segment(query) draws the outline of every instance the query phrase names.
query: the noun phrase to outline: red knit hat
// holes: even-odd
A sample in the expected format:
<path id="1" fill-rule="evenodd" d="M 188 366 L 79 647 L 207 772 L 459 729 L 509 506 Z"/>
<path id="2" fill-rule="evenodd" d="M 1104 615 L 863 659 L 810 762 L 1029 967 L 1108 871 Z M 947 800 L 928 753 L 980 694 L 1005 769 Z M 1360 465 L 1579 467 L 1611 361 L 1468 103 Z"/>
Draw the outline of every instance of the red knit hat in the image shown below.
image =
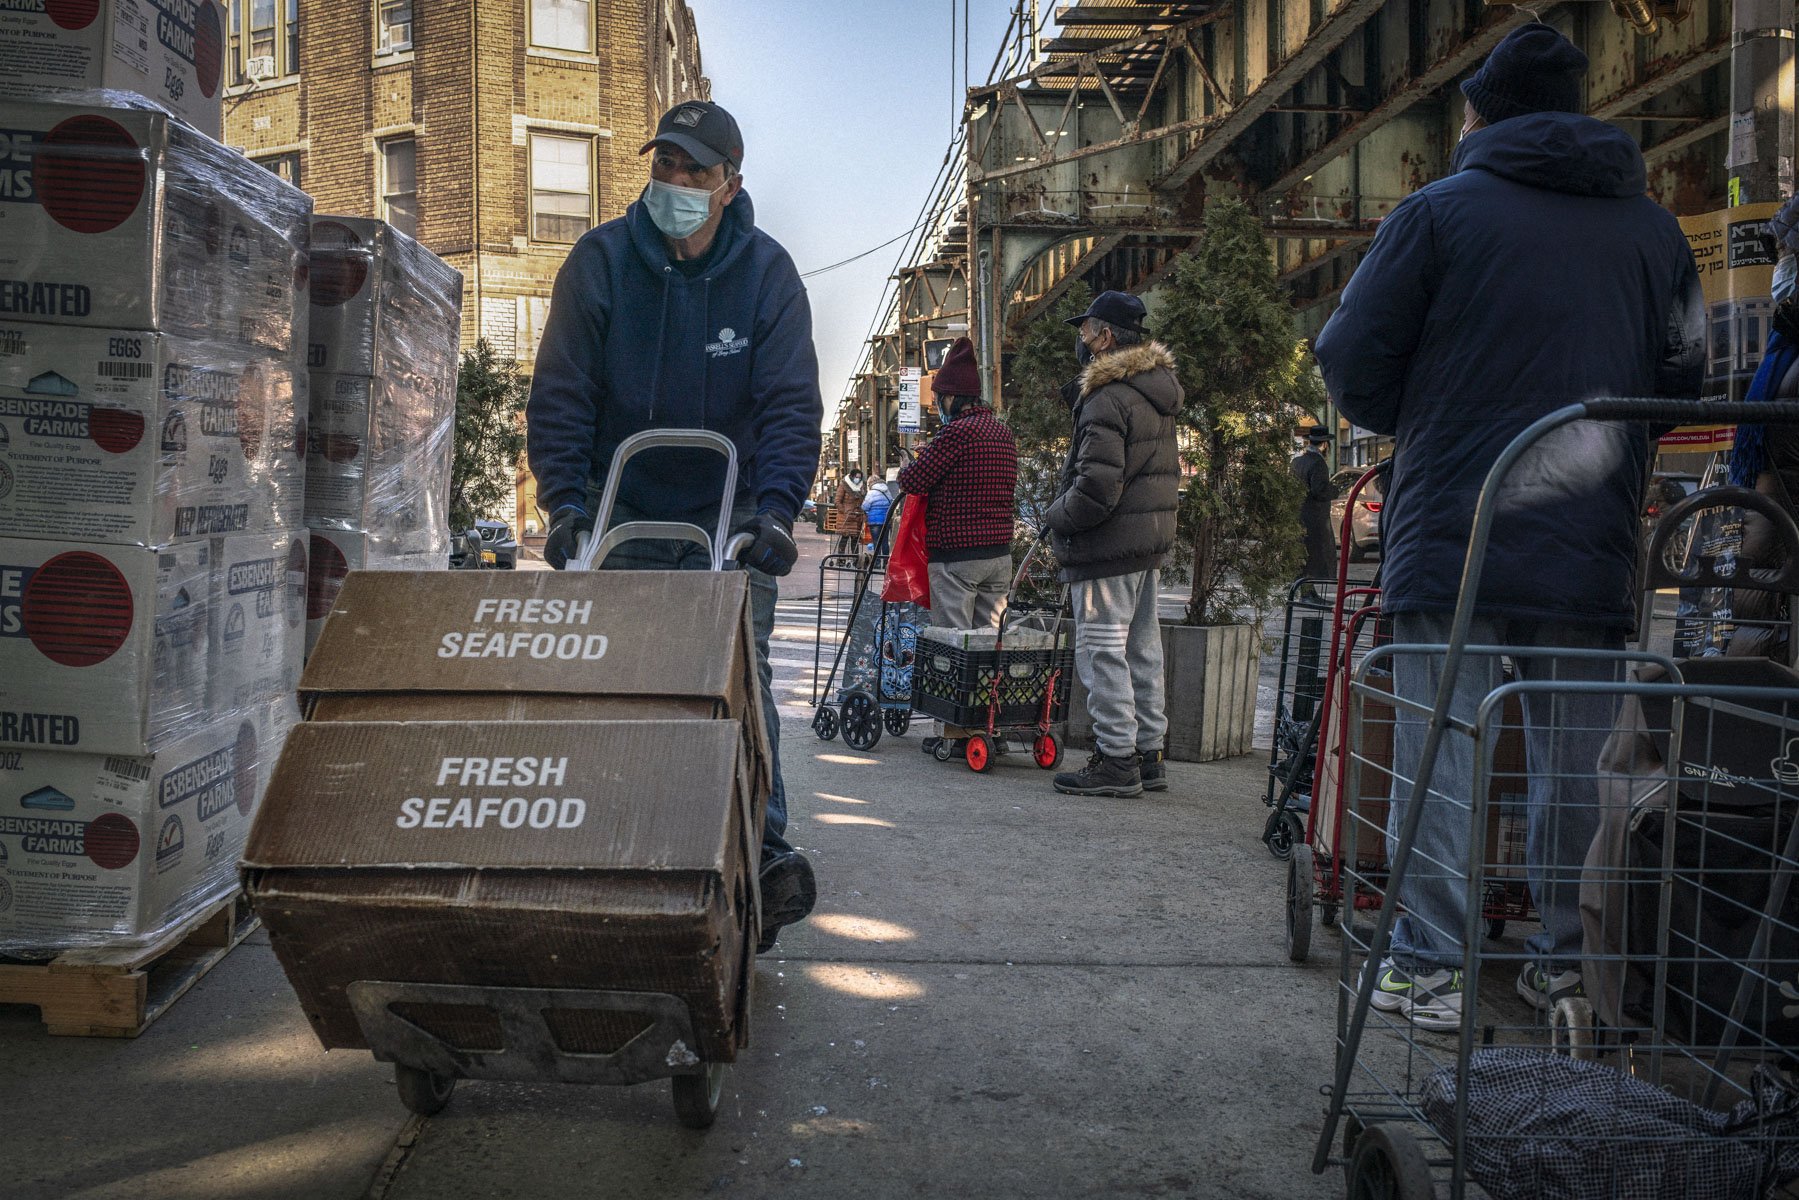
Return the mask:
<path id="1" fill-rule="evenodd" d="M 981 379 L 972 342 L 969 338 L 963 337 L 956 340 L 945 355 L 942 365 L 932 379 L 932 391 L 934 395 L 945 397 L 959 396 L 978 397 L 982 394 Z"/>

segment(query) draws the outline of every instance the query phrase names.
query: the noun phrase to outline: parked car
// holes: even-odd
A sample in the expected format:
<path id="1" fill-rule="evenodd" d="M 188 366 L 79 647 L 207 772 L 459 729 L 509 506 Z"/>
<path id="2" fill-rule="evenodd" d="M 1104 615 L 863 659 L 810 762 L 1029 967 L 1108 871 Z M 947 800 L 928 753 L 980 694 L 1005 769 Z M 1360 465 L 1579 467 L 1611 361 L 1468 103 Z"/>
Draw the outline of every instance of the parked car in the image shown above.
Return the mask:
<path id="1" fill-rule="evenodd" d="M 1384 499 L 1381 477 L 1377 476 L 1359 492 L 1351 529 L 1350 558 L 1351 562 L 1364 562 L 1381 549 L 1380 515 Z M 1335 495 L 1331 509 L 1333 537 L 1340 531 L 1350 488 L 1365 471 L 1366 467 L 1350 467 L 1339 470 L 1331 479 Z"/>
<path id="2" fill-rule="evenodd" d="M 800 520 L 807 523 L 817 523 L 818 506 L 815 500 L 809 498 L 803 501 L 800 516 Z"/>
<path id="3" fill-rule="evenodd" d="M 519 552 L 519 545 L 507 523 L 502 521 L 481 519 L 462 535 L 452 539 L 450 565 L 452 569 L 471 569 L 464 546 L 470 532 L 479 538 L 480 567 L 488 569 L 516 569 Z"/>

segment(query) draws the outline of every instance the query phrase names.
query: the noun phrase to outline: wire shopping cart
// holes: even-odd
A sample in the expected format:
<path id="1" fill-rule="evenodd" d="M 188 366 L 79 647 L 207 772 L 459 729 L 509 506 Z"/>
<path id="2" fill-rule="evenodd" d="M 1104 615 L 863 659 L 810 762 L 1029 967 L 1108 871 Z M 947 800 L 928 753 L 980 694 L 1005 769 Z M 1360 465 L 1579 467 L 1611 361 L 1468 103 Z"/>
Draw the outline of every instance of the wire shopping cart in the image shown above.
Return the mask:
<path id="1" fill-rule="evenodd" d="M 1673 586 L 1725 586 L 1799 592 L 1799 529 L 1770 501 L 1738 488 L 1696 494 L 1666 513 L 1650 542 L 1643 631 L 1635 648 L 1611 650 L 1469 644 L 1486 549 L 1506 477 L 1538 442 L 1576 421 L 1799 421 L 1799 404 L 1597 400 L 1568 406 L 1537 421 L 1509 445 L 1488 473 L 1475 514 L 1455 615 L 1445 645 L 1383 645 L 1368 654 L 1349 685 L 1346 838 L 1391 838 L 1392 856 L 1381 872 L 1346 861 L 1343 886 L 1380 903 L 1372 931 L 1345 926 L 1339 965 L 1335 1074 L 1312 1168 L 1345 1167 L 1351 1197 L 1530 1197 L 1761 1196 L 1773 1182 L 1799 1176 L 1799 1094 L 1785 1076 L 1799 1040 L 1799 676 L 1775 664 L 1677 660 L 1659 647 L 1657 595 Z M 1717 580 L 1674 560 L 1680 526 L 1720 503 L 1757 509 L 1775 522 L 1788 557 L 1780 570 Z M 1546 802 L 1521 832 L 1538 846 L 1522 868 L 1505 859 L 1492 760 L 1511 703 L 1523 709 L 1530 785 Z M 1482 893 L 1496 877 L 1526 882 L 1556 927 L 1497 940 L 1482 928 Z M 1393 762 L 1395 817 L 1361 785 L 1377 705 L 1390 706 L 1394 730 L 1409 722 L 1420 749 Z M 1386 969 L 1401 908 L 1408 922 L 1458 946 L 1454 964 L 1416 964 L 1394 992 Z M 1437 671 L 1432 701 L 1379 689 L 1376 674 L 1411 654 Z M 1470 711 L 1456 701 L 1463 675 L 1496 682 Z M 1553 665 L 1501 683 L 1501 659 Z M 1553 960 L 1572 932 L 1578 969 Z M 1449 779 L 1438 765 L 1468 763 L 1467 778 Z M 1578 926 L 1568 929 L 1569 899 L 1578 896 Z"/>

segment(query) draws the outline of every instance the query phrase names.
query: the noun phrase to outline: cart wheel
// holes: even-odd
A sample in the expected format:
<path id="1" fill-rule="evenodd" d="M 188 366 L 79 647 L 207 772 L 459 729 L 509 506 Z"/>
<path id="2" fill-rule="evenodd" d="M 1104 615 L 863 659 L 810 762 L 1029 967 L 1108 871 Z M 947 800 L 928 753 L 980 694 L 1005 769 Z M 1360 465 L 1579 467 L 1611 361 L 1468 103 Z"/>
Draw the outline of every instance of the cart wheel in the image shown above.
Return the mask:
<path id="1" fill-rule="evenodd" d="M 1503 938 L 1507 922 L 1503 919 L 1492 919 L 1488 921 L 1487 935 L 1490 940 L 1497 941 Z"/>
<path id="2" fill-rule="evenodd" d="M 1063 757 L 1063 749 L 1059 741 L 1051 734 L 1041 734 L 1035 740 L 1033 747 L 1034 758 L 1038 766 L 1045 770 L 1054 770 L 1061 764 Z"/>
<path id="3" fill-rule="evenodd" d="M 1333 903 L 1323 903 L 1318 905 L 1318 910 L 1320 922 L 1327 929 L 1336 927 L 1340 910 L 1338 905 Z"/>
<path id="4" fill-rule="evenodd" d="M 702 1130 L 710 1128 L 716 1119 L 726 1065 L 719 1063 L 709 1063 L 702 1074 L 676 1075 L 671 1077 L 672 1095 L 675 1112 L 681 1124 L 691 1129 Z"/>
<path id="5" fill-rule="evenodd" d="M 1353 1157 L 1356 1144 L 1360 1137 L 1364 1127 L 1360 1119 L 1352 1113 L 1346 1111 L 1341 1117 L 1342 1139 L 1342 1155 L 1347 1172 L 1348 1163 Z"/>
<path id="6" fill-rule="evenodd" d="M 933 756 L 937 761 L 946 763 L 950 761 L 954 755 L 952 744 L 954 739 L 947 737 L 939 738 L 937 746 L 933 749 Z"/>
<path id="7" fill-rule="evenodd" d="M 1598 1043 L 1595 1013 L 1589 1001 L 1583 997 L 1575 996 L 1562 999 L 1555 1004 L 1551 1016 L 1552 1049 L 1578 1060 L 1592 1061 L 1597 1059 Z"/>
<path id="8" fill-rule="evenodd" d="M 820 705 L 816 712 L 812 722 L 812 727 L 817 736 L 822 740 L 827 742 L 835 739 L 838 732 L 838 722 L 836 712 L 827 705 Z"/>
<path id="9" fill-rule="evenodd" d="M 992 764 L 993 754 L 990 742 L 985 734 L 972 734 L 966 741 L 964 753 L 965 760 L 970 769 L 977 772 L 987 772 Z"/>
<path id="10" fill-rule="evenodd" d="M 902 736 L 908 731 L 911 719 L 911 713 L 909 709 L 886 708 L 883 714 L 883 718 L 886 731 L 893 736 Z"/>
<path id="11" fill-rule="evenodd" d="M 1312 929 L 1312 917 L 1314 889 L 1313 853 L 1311 847 L 1303 842 L 1292 847 L 1288 865 L 1286 916 L 1286 946 L 1289 959 L 1294 962 L 1303 962 L 1308 958 Z"/>
<path id="12" fill-rule="evenodd" d="M 1296 814 L 1283 810 L 1272 815 L 1265 832 L 1265 839 L 1271 854 L 1279 860 L 1287 861 L 1290 857 L 1294 846 L 1304 840 L 1303 826 Z"/>
<path id="13" fill-rule="evenodd" d="M 851 748 L 861 751 L 871 750 L 879 743 L 882 731 L 882 722 L 878 703 L 867 692 L 855 691 L 846 696 L 841 707 L 841 728 L 843 739 Z"/>
<path id="14" fill-rule="evenodd" d="M 1347 1167 L 1349 1200 L 1434 1200 L 1436 1193 L 1430 1168 L 1417 1138 L 1407 1130 L 1389 1122 L 1366 1127 L 1356 1140 L 1354 1152 Z"/>
<path id="15" fill-rule="evenodd" d="M 428 1071 L 395 1063 L 395 1076 L 400 1098 L 407 1109 L 420 1116 L 430 1117 L 437 1114 L 447 1105 L 456 1083 L 456 1078 L 437 1075 Z"/>

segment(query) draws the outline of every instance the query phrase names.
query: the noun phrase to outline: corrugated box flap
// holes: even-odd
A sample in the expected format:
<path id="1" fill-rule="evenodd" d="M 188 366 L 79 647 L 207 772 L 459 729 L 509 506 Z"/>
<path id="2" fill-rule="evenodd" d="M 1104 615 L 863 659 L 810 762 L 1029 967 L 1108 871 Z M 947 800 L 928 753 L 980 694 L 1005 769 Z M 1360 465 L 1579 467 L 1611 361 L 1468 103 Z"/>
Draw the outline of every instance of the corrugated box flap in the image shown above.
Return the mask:
<path id="1" fill-rule="evenodd" d="M 244 860 L 249 868 L 321 868 L 400 867 L 722 871 L 738 848 L 729 843 L 732 807 L 740 802 L 739 750 L 742 727 L 735 721 L 626 721 L 622 722 L 312 722 L 293 729 L 252 829 Z"/>
<path id="2" fill-rule="evenodd" d="M 753 649 L 747 642 L 748 580 L 742 572 L 371 572 L 350 573 L 301 680 L 302 692 L 412 692 L 427 691 L 544 692 L 565 694 L 728 697 L 744 661 L 753 662 Z"/>

